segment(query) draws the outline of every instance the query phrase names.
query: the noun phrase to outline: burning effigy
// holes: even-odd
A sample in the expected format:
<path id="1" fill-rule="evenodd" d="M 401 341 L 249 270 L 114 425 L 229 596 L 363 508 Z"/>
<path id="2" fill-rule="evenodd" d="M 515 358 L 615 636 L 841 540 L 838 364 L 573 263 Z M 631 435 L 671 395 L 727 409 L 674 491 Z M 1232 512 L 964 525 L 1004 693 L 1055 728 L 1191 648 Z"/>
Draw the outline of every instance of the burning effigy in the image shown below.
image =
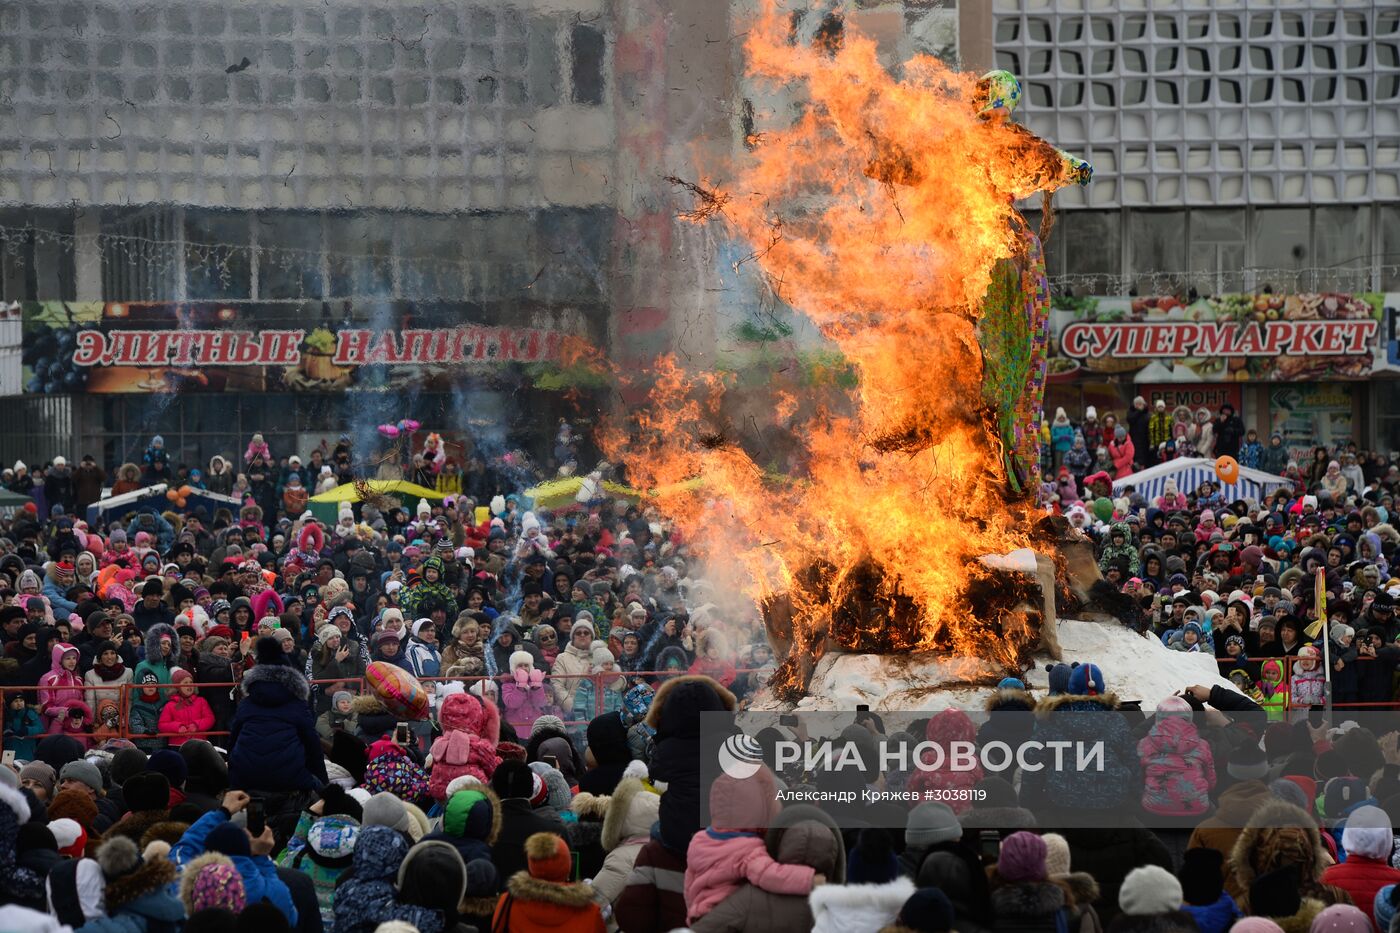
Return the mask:
<path id="1" fill-rule="evenodd" d="M 895 77 L 879 62 L 874 41 L 847 29 L 840 42 L 792 43 L 788 18 L 767 1 L 744 41 L 748 74 L 807 97 L 792 124 L 750 138 L 750 151 L 713 179 L 691 186 L 700 198 L 688 219 L 725 224 L 753 244 L 752 260 L 778 296 L 813 321 L 859 376 L 847 398 L 785 427 L 801 441 L 800 470 L 776 476 L 722 428 L 723 380 L 714 373 L 687 373 L 670 360 L 658 365 L 646 403 L 630 413 L 630 424 L 603 432 L 604 447 L 713 560 L 737 564 L 747 593 L 761 606 L 773 646 L 785 655 L 771 686 L 784 699 L 801 696 L 815 662 L 829 649 L 882 654 L 933 652 L 1020 670 L 1040 643 L 1041 597 L 1031 577 L 999 576 L 980 557 L 1032 548 L 1037 509 L 1040 404 L 1044 381 L 1048 298 L 1039 240 L 1013 202 L 1089 180 L 1092 169 L 1009 120 L 1021 92 L 1014 76 L 959 74 L 932 57 L 915 57 Z M 792 419 L 798 406 L 778 399 L 775 417 Z"/>

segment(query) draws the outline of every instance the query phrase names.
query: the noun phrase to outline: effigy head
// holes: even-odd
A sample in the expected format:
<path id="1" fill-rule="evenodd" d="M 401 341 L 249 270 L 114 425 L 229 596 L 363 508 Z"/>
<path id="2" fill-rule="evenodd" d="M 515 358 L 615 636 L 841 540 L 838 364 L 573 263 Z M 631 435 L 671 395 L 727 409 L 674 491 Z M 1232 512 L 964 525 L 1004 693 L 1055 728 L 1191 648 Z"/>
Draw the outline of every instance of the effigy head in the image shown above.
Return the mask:
<path id="1" fill-rule="evenodd" d="M 979 113 L 983 115 L 999 115 L 1003 117 L 1009 117 L 1019 103 L 1022 95 L 1022 88 L 1017 78 L 1006 70 L 993 70 L 982 75 L 978 82 L 978 95 Z"/>

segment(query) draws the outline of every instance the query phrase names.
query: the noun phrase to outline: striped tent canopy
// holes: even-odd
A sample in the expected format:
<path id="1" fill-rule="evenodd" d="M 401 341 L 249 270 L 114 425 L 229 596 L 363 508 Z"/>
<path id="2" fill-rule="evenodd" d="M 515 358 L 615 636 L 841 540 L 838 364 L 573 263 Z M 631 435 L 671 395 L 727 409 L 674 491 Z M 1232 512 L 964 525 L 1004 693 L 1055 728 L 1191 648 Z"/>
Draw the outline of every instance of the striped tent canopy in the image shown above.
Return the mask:
<path id="1" fill-rule="evenodd" d="M 1115 496 L 1121 495 L 1126 487 L 1132 485 L 1150 503 L 1163 494 L 1167 480 L 1174 480 L 1177 488 L 1181 493 L 1189 495 L 1207 480 L 1220 485 L 1215 469 L 1215 461 L 1203 458 L 1179 458 L 1138 472 L 1114 481 L 1113 490 Z M 1222 486 L 1222 492 L 1227 502 L 1241 499 L 1257 503 L 1276 488 L 1291 486 L 1291 480 L 1259 470 L 1240 466 L 1237 483 Z"/>

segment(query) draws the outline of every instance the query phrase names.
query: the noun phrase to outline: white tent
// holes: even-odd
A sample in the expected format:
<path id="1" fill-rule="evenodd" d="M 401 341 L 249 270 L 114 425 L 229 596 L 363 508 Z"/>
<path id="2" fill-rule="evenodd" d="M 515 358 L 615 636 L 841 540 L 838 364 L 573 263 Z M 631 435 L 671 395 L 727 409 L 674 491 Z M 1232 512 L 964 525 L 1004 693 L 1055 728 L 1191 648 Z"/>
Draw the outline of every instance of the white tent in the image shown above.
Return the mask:
<path id="1" fill-rule="evenodd" d="M 1121 495 L 1126 487 L 1131 485 L 1150 503 L 1163 494 L 1167 480 L 1174 480 L 1177 488 L 1183 494 L 1190 495 L 1204 482 L 1208 480 L 1220 486 L 1226 501 L 1242 500 L 1257 502 L 1277 488 L 1291 486 L 1291 480 L 1256 469 L 1240 467 L 1238 480 L 1233 484 L 1223 485 L 1216 475 L 1215 461 L 1203 458 L 1179 458 L 1146 469 L 1114 481 L 1113 490 L 1115 496 Z"/>

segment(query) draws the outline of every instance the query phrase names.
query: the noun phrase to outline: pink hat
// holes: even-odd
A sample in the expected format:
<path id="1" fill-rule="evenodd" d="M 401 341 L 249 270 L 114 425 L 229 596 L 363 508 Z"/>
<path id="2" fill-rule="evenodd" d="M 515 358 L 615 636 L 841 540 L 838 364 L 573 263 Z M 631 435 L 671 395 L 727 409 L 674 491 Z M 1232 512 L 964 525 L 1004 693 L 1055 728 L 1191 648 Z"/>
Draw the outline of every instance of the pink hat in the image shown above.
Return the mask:
<path id="1" fill-rule="evenodd" d="M 171 684 L 180 684 L 194 681 L 190 671 L 177 667 L 173 667 L 170 673 L 170 680 Z"/>
<path id="2" fill-rule="evenodd" d="M 1047 876 L 1046 862 L 1047 846 L 1043 839 L 1035 833 L 1020 831 L 1010 835 L 1002 842 L 996 868 L 999 875 L 1009 883 L 1043 881 Z"/>
<path id="3" fill-rule="evenodd" d="M 237 915 L 246 907 L 246 891 L 241 877 L 233 863 L 224 856 L 198 868 L 190 893 L 188 907 L 191 913 L 204 909 L 223 908 Z"/>

